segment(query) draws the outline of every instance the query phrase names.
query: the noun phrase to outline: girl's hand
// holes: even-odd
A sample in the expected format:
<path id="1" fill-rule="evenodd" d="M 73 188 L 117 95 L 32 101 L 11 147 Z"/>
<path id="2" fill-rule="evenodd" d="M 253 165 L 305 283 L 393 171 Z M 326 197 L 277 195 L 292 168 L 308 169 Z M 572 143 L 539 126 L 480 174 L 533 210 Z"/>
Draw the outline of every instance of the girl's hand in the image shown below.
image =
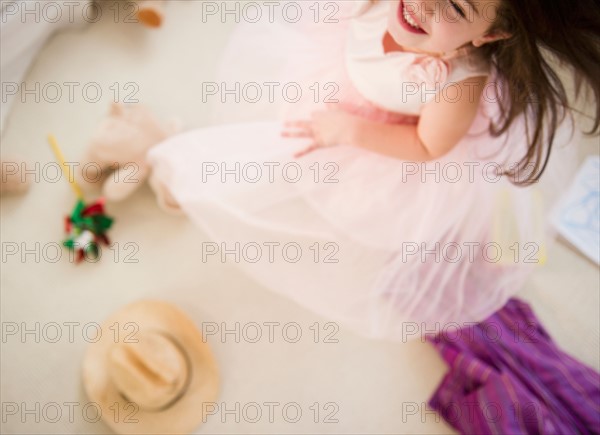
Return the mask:
<path id="1" fill-rule="evenodd" d="M 296 159 L 320 148 L 328 147 L 338 145 L 343 143 L 348 144 L 352 142 L 354 131 L 359 120 L 357 117 L 341 110 L 321 110 L 323 111 L 312 112 L 310 120 L 289 121 L 284 124 L 283 137 L 300 138 L 312 138 L 313 142 L 309 147 L 295 154 Z"/>

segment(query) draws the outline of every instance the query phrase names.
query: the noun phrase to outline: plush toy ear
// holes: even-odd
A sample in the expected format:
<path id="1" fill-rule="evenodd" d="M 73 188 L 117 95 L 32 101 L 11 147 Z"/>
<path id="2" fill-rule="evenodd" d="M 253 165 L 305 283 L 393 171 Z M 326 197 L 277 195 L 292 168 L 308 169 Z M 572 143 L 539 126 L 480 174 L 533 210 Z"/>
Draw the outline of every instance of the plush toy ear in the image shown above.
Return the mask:
<path id="1" fill-rule="evenodd" d="M 139 21 L 148 27 L 155 28 L 162 26 L 164 12 L 163 11 L 164 4 L 164 0 L 144 0 L 139 2 L 139 7 L 137 15 Z"/>
<path id="2" fill-rule="evenodd" d="M 114 103 L 114 101 L 111 105 L 110 111 L 110 115 L 113 116 L 122 116 L 123 114 L 124 109 L 122 105 L 118 103 Z"/>

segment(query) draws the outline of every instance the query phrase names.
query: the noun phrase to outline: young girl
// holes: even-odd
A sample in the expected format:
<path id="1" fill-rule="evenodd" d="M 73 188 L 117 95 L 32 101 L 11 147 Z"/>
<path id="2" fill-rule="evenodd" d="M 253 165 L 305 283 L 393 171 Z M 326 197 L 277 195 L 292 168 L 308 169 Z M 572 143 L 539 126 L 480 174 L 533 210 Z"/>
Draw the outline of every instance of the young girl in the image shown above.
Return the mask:
<path id="1" fill-rule="evenodd" d="M 545 214 L 573 169 L 576 155 L 574 128 L 567 121 L 565 90 L 539 48 L 545 46 L 590 83 L 597 100 L 600 94 L 599 12 L 591 0 L 554 2 L 507 0 L 398 0 L 392 1 L 294 2 L 277 18 L 239 24 L 225 53 L 220 80 L 206 85 L 205 102 L 224 102 L 215 110 L 220 126 L 196 130 L 171 138 L 147 155 L 153 167 L 152 185 L 165 209 L 182 211 L 207 232 L 213 241 L 203 246 L 203 257 L 235 261 L 261 284 L 369 337 L 404 340 L 482 320 L 501 307 L 519 289 L 534 266 L 543 262 L 550 234 Z M 600 115 L 597 111 L 592 131 L 597 132 Z"/>

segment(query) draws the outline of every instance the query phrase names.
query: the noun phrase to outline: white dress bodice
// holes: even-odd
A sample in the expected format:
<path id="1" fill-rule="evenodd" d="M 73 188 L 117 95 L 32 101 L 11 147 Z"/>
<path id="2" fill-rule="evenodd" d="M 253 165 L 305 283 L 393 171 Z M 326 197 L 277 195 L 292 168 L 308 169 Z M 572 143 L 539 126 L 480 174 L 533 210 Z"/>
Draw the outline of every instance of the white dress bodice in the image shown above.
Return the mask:
<path id="1" fill-rule="evenodd" d="M 346 48 L 346 64 L 348 75 L 354 86 L 364 98 L 389 111 L 410 115 L 419 115 L 423 106 L 444 92 L 444 87 L 471 77 L 488 75 L 489 66 L 476 61 L 463 50 L 446 57 L 439 58 L 428 55 L 409 52 L 393 52 L 385 53 L 382 42 L 387 26 L 389 3 L 383 2 L 372 4 L 367 0 L 357 2 L 353 18 L 350 26 Z"/>

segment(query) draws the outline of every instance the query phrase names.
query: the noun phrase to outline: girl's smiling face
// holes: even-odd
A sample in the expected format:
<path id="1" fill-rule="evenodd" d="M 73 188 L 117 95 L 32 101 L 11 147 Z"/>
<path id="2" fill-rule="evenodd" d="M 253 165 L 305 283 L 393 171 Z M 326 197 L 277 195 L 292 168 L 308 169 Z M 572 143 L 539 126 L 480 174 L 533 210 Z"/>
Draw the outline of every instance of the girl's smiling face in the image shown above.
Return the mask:
<path id="1" fill-rule="evenodd" d="M 393 0 L 389 2 L 388 30 L 396 43 L 406 48 L 437 54 L 449 53 L 467 44 L 478 46 L 507 37 L 502 34 L 489 34 L 488 31 L 497 17 L 497 10 L 502 0 Z"/>

